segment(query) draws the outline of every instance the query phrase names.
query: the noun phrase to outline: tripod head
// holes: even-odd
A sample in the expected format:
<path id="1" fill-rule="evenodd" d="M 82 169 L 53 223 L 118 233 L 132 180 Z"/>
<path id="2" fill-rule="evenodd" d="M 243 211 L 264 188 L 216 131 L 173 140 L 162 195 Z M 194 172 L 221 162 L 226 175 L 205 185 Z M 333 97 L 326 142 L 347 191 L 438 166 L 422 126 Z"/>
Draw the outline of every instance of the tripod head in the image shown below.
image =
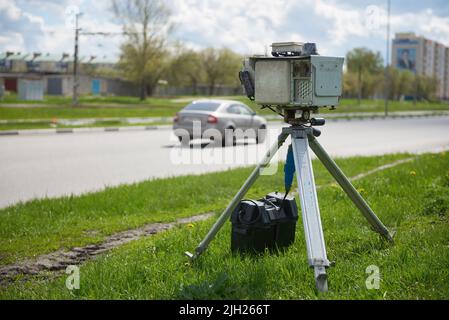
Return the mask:
<path id="1" fill-rule="evenodd" d="M 313 127 L 316 126 L 324 126 L 326 122 L 324 118 L 318 118 L 312 117 L 312 113 L 317 112 L 313 109 L 304 108 L 297 110 L 293 110 L 289 108 L 285 108 L 283 114 L 285 122 L 289 124 L 293 127 L 307 127 L 312 128 L 314 137 L 318 137 L 321 135 L 321 131 Z"/>

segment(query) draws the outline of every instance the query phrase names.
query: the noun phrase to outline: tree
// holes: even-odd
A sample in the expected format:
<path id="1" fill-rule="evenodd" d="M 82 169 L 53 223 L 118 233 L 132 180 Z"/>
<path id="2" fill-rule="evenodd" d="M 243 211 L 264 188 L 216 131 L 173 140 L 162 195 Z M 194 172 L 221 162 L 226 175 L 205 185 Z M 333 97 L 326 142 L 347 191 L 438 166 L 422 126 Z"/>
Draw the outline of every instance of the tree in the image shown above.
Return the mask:
<path id="1" fill-rule="evenodd" d="M 418 75 L 420 76 L 417 76 L 417 89 L 418 99 L 421 100 L 433 101 L 436 100 L 436 94 L 439 82 L 437 78 L 435 77 L 431 77 L 422 75 Z"/>
<path id="2" fill-rule="evenodd" d="M 415 81 L 415 77 L 413 73 L 409 71 L 405 70 L 399 70 L 395 68 L 393 72 L 391 70 L 389 71 L 390 75 L 390 83 L 391 83 L 390 87 L 392 91 L 390 95 L 390 99 L 399 100 L 406 95 L 413 95 L 415 89 L 413 85 Z"/>
<path id="3" fill-rule="evenodd" d="M 228 85 L 232 86 L 236 86 L 240 85 L 240 82 L 238 74 L 242 67 L 242 63 L 243 57 L 239 54 L 227 48 L 224 48 L 219 51 L 219 62 L 222 68 L 222 74 L 220 84 Z"/>
<path id="4" fill-rule="evenodd" d="M 358 93 L 358 91 L 357 76 L 354 74 L 349 72 L 345 72 L 343 75 L 343 94 L 345 97 L 352 98 L 357 97 Z"/>
<path id="5" fill-rule="evenodd" d="M 175 49 L 175 54 L 172 58 L 170 64 L 167 74 L 170 83 L 179 86 L 192 86 L 194 95 L 198 94 L 198 86 L 203 80 L 205 76 L 204 71 L 202 67 L 202 63 L 201 56 L 198 52 L 190 49 L 186 49 L 181 45 L 177 45 Z"/>
<path id="6" fill-rule="evenodd" d="M 383 68 L 383 61 L 379 52 L 376 53 L 366 48 L 356 48 L 351 51 L 347 53 L 346 58 L 347 68 L 348 72 L 357 75 L 356 81 L 357 83 L 358 99 L 359 105 L 363 95 L 364 91 L 368 93 L 369 92 L 374 92 L 379 81 L 373 81 L 376 76 L 382 72 Z"/>
<path id="7" fill-rule="evenodd" d="M 389 99 L 398 100 L 405 96 L 414 97 L 414 100 L 424 100 L 431 101 L 436 98 L 436 92 L 438 85 L 438 81 L 435 77 L 431 77 L 423 75 L 415 74 L 407 70 L 400 70 L 393 67 L 389 67 Z"/>
<path id="8" fill-rule="evenodd" d="M 242 57 L 231 50 L 226 48 L 219 49 L 207 48 L 202 51 L 201 54 L 202 63 L 207 83 L 209 87 L 209 95 L 213 95 L 217 84 L 238 85 L 238 71 L 240 70 Z"/>
<path id="9" fill-rule="evenodd" d="M 116 16 L 123 24 L 123 31 L 127 38 L 126 42 L 121 47 L 121 51 L 119 67 L 127 78 L 140 85 L 140 99 L 145 101 L 147 94 L 151 95 L 167 65 L 167 59 L 166 40 L 172 28 L 170 21 L 169 23 L 170 12 L 165 6 L 163 1 L 159 0 L 112 0 L 112 4 L 113 10 Z"/>

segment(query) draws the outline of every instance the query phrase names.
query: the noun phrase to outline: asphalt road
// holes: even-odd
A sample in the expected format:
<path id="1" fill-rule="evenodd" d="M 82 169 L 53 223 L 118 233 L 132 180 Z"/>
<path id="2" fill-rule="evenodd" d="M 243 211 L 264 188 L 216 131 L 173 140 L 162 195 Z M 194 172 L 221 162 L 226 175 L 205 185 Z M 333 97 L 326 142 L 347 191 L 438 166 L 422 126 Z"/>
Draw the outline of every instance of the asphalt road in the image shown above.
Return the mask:
<path id="1" fill-rule="evenodd" d="M 265 152 L 267 145 L 243 144 L 236 147 L 223 148 L 215 146 L 204 147 L 200 142 L 194 142 L 194 149 L 182 148 L 170 130 L 152 131 L 88 133 L 16 136 L 0 136 L 0 207 L 35 198 L 54 197 L 71 194 L 80 194 L 126 183 L 130 183 L 152 178 L 203 173 L 256 163 Z M 437 151 L 449 148 L 449 117 L 329 122 L 322 130 L 324 134 L 318 139 L 333 157 L 340 157 L 359 155 L 371 155 L 401 152 L 417 152 Z M 281 128 L 281 124 L 272 124 L 267 143 L 272 142 Z M 285 148 L 278 154 L 282 160 L 285 156 Z"/>

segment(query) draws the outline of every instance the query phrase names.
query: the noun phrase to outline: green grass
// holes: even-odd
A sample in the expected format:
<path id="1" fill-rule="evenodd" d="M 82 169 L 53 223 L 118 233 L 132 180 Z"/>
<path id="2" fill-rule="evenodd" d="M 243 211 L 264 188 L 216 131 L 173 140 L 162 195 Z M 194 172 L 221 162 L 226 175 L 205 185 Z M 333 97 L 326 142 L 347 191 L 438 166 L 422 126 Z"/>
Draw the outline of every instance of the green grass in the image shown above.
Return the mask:
<path id="1" fill-rule="evenodd" d="M 173 117 L 183 106 L 169 106 L 151 105 L 153 106 L 136 107 L 138 106 L 124 107 L 78 107 L 74 108 L 70 107 L 46 107 L 24 108 L 16 108 L 0 107 L 0 119 L 5 120 L 32 119 L 49 119 L 74 119 L 97 118 L 119 118 L 142 117 Z"/>
<path id="2" fill-rule="evenodd" d="M 351 113 L 380 112 L 384 112 L 384 100 L 362 100 L 359 106 L 357 99 L 341 99 L 339 107 L 338 105 L 334 111 L 327 108 L 321 108 L 319 113 L 326 114 Z M 419 111 L 445 111 L 449 110 L 449 103 L 441 103 L 419 102 L 415 105 L 411 102 L 389 101 L 389 112 Z M 238 97 L 239 100 L 251 106 L 255 110 L 262 114 L 273 114 L 272 110 L 266 109 L 260 110 L 260 108 L 254 103 L 245 98 Z"/>
<path id="3" fill-rule="evenodd" d="M 149 98 L 145 101 L 141 101 L 137 98 L 131 97 L 97 97 L 89 96 L 81 97 L 80 101 L 81 105 L 75 108 L 71 107 L 71 100 L 67 97 L 46 97 L 45 101 L 41 102 L 28 101 L 24 102 L 19 101 L 13 96 L 5 97 L 6 101 L 0 102 L 0 120 L 37 119 L 47 120 L 56 119 L 106 118 L 147 117 L 172 117 L 189 102 L 178 102 L 179 98 L 190 100 L 200 99 L 201 97 L 154 98 Z M 359 107 L 355 99 L 343 99 L 337 109 L 333 111 L 323 108 L 322 113 L 372 112 L 384 112 L 384 104 L 382 100 L 363 100 Z M 420 102 L 415 107 L 412 102 L 406 102 L 390 101 L 390 112 L 401 111 L 419 111 L 426 110 L 430 111 L 441 110 L 449 110 L 449 104 L 439 103 L 424 103 Z M 226 99 L 233 99 L 241 101 L 248 104 L 252 109 L 263 115 L 274 114 L 268 109 L 261 110 L 257 105 L 245 97 L 238 96 L 233 97 L 220 97 Z M 8 107 L 7 105 L 12 103 L 29 104 L 38 104 L 38 107 Z"/>
<path id="4" fill-rule="evenodd" d="M 122 96 L 99 96 L 85 95 L 79 97 L 79 105 L 88 105 L 99 106 L 104 105 L 108 106 L 121 105 L 149 105 L 154 104 L 167 105 L 177 104 L 169 101 L 172 99 L 156 98 L 150 97 L 143 101 L 136 97 Z M 31 105 L 36 104 L 40 105 L 43 104 L 51 106 L 71 106 L 72 102 L 72 96 L 53 96 L 51 95 L 45 96 L 43 101 L 28 101 L 20 100 L 16 94 L 11 94 L 4 97 L 0 104 L 20 104 Z"/>
<path id="5" fill-rule="evenodd" d="M 66 197 L 55 199 L 36 200 L 0 210 L 0 264 L 6 264 L 63 248 L 69 248 L 103 240 L 106 236 L 116 232 L 140 226 L 146 223 L 175 220 L 181 217 L 213 211 L 217 211 L 226 206 L 232 195 L 242 184 L 245 176 L 249 175 L 251 168 L 242 168 L 230 171 L 198 176 L 191 176 L 152 180 L 136 184 L 110 188 L 103 191 L 75 197 Z M 337 161 L 350 176 L 360 173 L 401 158 L 408 157 L 407 154 L 351 159 L 341 159 Z M 282 168 L 280 165 L 278 174 L 271 176 L 263 176 L 251 189 L 249 196 L 258 197 L 273 189 L 282 190 L 283 186 Z M 332 180 L 320 163 L 315 161 L 317 184 L 328 184 Z M 206 191 L 203 186 L 208 186 Z"/>
<path id="6" fill-rule="evenodd" d="M 181 109 L 183 105 L 175 106 L 163 106 L 159 105 L 141 106 L 106 107 L 88 107 L 84 106 L 75 108 L 69 107 L 51 107 L 15 108 L 3 107 L 0 106 L 0 120 L 37 119 L 47 120 L 56 119 L 74 119 L 97 118 L 121 118 L 144 117 L 172 117 Z"/>
<path id="7" fill-rule="evenodd" d="M 195 224 L 193 229 L 183 227 L 125 245 L 81 267 L 81 289 L 71 292 L 65 288 L 65 276 L 52 280 L 35 279 L 17 282 L 0 291 L 0 298 L 63 299 L 207 299 L 336 299 L 447 299 L 449 295 L 449 228 L 449 152 L 440 154 L 420 156 L 414 161 L 374 174 L 355 183 L 386 225 L 397 231 L 394 245 L 388 244 L 375 234 L 339 188 L 332 185 L 318 189 L 321 212 L 329 259 L 337 264 L 328 271 L 330 292 L 323 294 L 316 293 L 312 272 L 308 267 L 302 227 L 299 220 L 295 244 L 284 253 L 254 257 L 231 255 L 229 248 L 230 224 L 227 225 L 200 260 L 189 265 L 181 252 L 193 249 L 212 224 L 213 220 Z M 108 190 L 85 196 L 60 199 L 35 201 L 0 211 L 1 253 L 8 261 L 55 249 L 100 240 L 102 235 L 153 221 L 166 221 L 190 214 L 222 209 L 250 169 L 238 169 L 222 173 L 153 181 Z M 408 155 L 344 159 L 337 161 L 349 175 L 354 175 Z M 249 197 L 259 197 L 270 191 L 282 188 L 282 176 L 280 171 L 276 176 L 262 177 L 251 190 Z M 366 267 L 377 264 L 381 273 L 381 286 L 379 290 L 366 290 Z M 320 165 L 314 162 L 317 183 L 323 185 L 333 181 Z M 86 231 L 94 229 L 101 233 L 96 238 L 88 237 Z M 165 201 L 158 199 L 163 194 Z"/>
<path id="8" fill-rule="evenodd" d="M 6 101 L 0 102 L 0 120 L 24 120 L 39 119 L 43 120 L 60 119 L 110 118 L 149 117 L 172 117 L 187 103 L 181 102 L 176 102 L 171 99 L 149 98 L 145 101 L 141 101 L 137 98 L 131 97 L 98 97 L 86 96 L 80 98 L 80 106 L 76 107 L 72 107 L 70 98 L 62 97 L 48 97 L 43 101 L 28 101 L 22 102 L 12 98 Z M 9 104 L 39 105 L 36 107 L 8 107 Z"/>

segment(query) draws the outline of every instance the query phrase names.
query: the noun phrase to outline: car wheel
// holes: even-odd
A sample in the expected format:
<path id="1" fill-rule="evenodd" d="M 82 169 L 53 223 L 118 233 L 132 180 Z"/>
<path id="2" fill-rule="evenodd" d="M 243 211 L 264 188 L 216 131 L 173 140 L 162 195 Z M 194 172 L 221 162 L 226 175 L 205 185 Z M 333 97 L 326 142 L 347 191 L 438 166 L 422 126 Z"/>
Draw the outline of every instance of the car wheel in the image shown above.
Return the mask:
<path id="1" fill-rule="evenodd" d="M 259 144 L 264 142 L 266 137 L 266 126 L 261 126 L 257 132 L 256 139 L 256 143 Z"/>
<path id="2" fill-rule="evenodd" d="M 230 145 L 230 143 L 226 141 L 226 130 L 230 130 L 234 131 L 235 129 L 233 127 L 229 127 L 225 129 L 225 133 L 222 140 L 222 146 L 224 147 Z M 235 135 L 234 134 L 233 132 L 232 137 L 232 144 L 234 147 L 237 143 L 237 140 Z"/>
<path id="3" fill-rule="evenodd" d="M 191 141 L 190 137 L 178 136 L 178 140 L 180 141 L 181 145 L 185 147 L 185 146 L 189 146 L 190 144 L 190 139 Z"/>

